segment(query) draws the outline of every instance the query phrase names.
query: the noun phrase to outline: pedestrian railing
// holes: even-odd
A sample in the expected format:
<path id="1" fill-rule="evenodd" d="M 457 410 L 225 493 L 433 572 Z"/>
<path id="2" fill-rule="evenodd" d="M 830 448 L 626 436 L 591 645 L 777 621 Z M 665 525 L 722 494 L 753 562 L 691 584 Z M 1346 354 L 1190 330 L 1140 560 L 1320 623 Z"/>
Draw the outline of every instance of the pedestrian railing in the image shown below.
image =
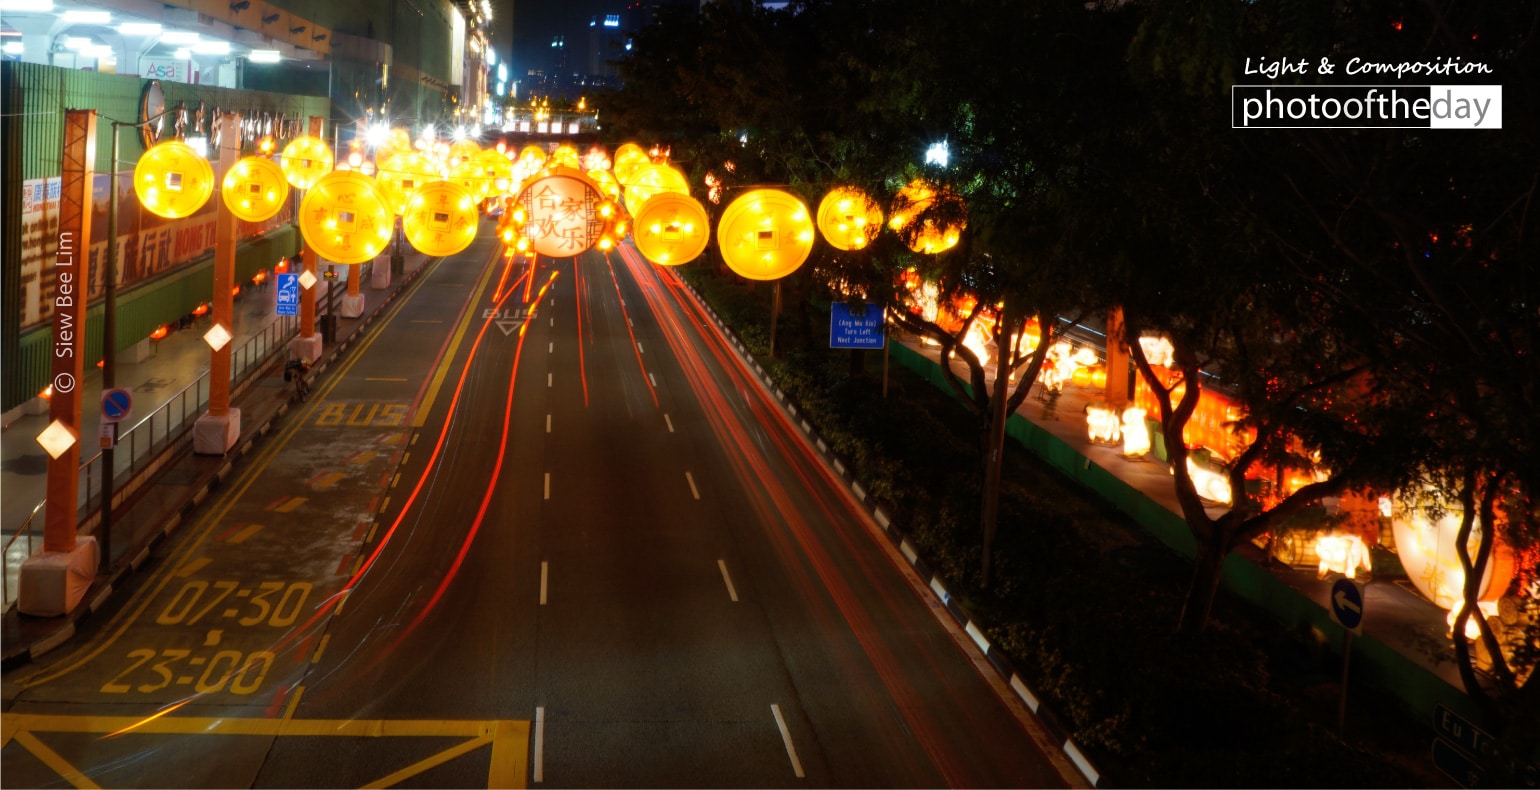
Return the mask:
<path id="1" fill-rule="evenodd" d="M 113 465 L 115 489 L 121 491 L 123 486 L 145 473 L 173 447 L 186 437 L 199 416 L 206 412 L 209 398 L 209 371 L 205 370 L 194 382 L 172 396 L 152 413 L 139 420 L 118 436 Z M 231 380 L 234 385 L 260 370 L 276 354 L 287 354 L 288 341 L 298 330 L 298 318 L 285 316 L 277 318 L 231 353 Z M 3 552 L 4 584 L 0 594 L 0 609 L 8 608 L 16 598 L 20 564 L 42 545 L 41 528 L 46 512 L 45 500 L 35 506 L 25 523 L 7 537 Z M 103 455 L 99 452 L 80 466 L 76 523 L 83 524 L 93 517 L 100 508 L 103 479 Z"/>

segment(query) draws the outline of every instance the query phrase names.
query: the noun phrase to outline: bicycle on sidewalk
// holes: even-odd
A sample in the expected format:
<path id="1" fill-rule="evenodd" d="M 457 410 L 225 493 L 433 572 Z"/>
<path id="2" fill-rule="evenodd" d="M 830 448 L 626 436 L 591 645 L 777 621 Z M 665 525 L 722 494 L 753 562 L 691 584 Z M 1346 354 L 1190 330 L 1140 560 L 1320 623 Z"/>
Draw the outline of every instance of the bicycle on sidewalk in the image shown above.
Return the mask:
<path id="1" fill-rule="evenodd" d="M 310 386 L 307 378 L 311 366 L 309 362 L 300 358 L 288 360 L 284 369 L 284 382 L 294 382 L 294 394 L 292 398 L 300 402 L 306 401 L 310 390 Z"/>

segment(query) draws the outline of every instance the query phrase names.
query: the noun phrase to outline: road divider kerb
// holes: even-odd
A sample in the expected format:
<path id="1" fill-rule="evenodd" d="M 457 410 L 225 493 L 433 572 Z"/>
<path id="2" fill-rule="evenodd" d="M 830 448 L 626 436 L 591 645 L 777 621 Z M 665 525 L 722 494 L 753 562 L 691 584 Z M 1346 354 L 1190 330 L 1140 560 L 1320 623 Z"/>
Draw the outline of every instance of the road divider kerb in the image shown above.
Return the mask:
<path id="1" fill-rule="evenodd" d="M 1016 671 L 1009 657 L 989 641 L 967 613 L 948 593 L 939 578 L 920 557 L 904 532 L 894 525 L 884 509 L 869 502 L 865 488 L 853 480 L 851 484 L 852 493 L 867 506 L 872 517 L 913 568 L 926 586 L 980 650 L 996 672 L 1057 741 L 1062 741 L 1061 750 L 1092 787 L 1097 787 L 1101 775 L 1090 760 L 1080 749 L 1050 709 L 1045 707 Z M 787 397 L 749 353 L 743 343 L 722 321 L 693 286 L 685 284 L 687 289 L 715 322 L 718 329 L 739 352 L 740 358 L 760 374 L 768 391 L 773 392 L 791 418 L 797 418 L 798 410 L 792 399 Z M 804 417 L 799 423 L 809 441 L 814 443 L 821 457 L 842 476 L 846 475 L 844 462 L 829 452 L 827 443 L 818 436 Z"/>

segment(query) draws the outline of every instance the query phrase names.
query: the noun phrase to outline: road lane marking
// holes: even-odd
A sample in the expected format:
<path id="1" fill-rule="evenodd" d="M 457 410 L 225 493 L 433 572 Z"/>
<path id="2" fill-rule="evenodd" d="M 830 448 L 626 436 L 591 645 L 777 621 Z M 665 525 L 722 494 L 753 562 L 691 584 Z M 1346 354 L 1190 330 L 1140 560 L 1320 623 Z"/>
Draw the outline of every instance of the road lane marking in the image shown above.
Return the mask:
<path id="1" fill-rule="evenodd" d="M 301 685 L 295 687 L 293 695 L 289 700 L 282 718 L 285 721 L 290 721 L 293 717 L 300 699 L 305 691 L 305 686 Z"/>
<path id="2" fill-rule="evenodd" d="M 293 497 L 273 509 L 277 512 L 286 513 L 291 512 L 303 505 L 308 499 L 304 497 Z"/>
<path id="3" fill-rule="evenodd" d="M 674 432 L 674 427 L 668 414 L 666 412 L 664 415 L 667 426 L 670 433 Z"/>
<path id="4" fill-rule="evenodd" d="M 700 496 L 692 475 L 688 470 L 685 474 L 694 498 L 694 499 L 699 500 Z"/>
<path id="5" fill-rule="evenodd" d="M 207 557 L 201 557 L 187 563 L 174 572 L 173 576 L 184 578 L 191 576 L 210 564 L 213 560 Z"/>
<path id="6" fill-rule="evenodd" d="M 241 529 L 234 534 L 226 538 L 224 542 L 228 544 L 240 544 L 264 528 L 262 524 L 250 524 Z"/>
<path id="7" fill-rule="evenodd" d="M 772 704 L 771 708 L 796 777 L 804 779 L 804 771 L 797 755 L 788 729 L 778 704 Z"/>
<path id="8" fill-rule="evenodd" d="M 551 341 L 548 346 L 548 353 L 554 353 L 554 341 Z"/>
<path id="9" fill-rule="evenodd" d="M 539 599 L 540 605 L 546 605 L 547 601 L 548 564 L 548 562 L 542 560 L 541 565 L 540 594 Z"/>
<path id="10" fill-rule="evenodd" d="M 543 782 L 543 749 L 544 707 L 537 707 L 536 712 L 534 730 L 534 751 L 533 782 Z"/>
<path id="11" fill-rule="evenodd" d="M 391 481 L 389 485 L 390 488 L 394 488 L 398 486 L 401 476 L 401 472 L 396 472 Z"/>
<path id="12" fill-rule="evenodd" d="M 484 264 L 484 270 L 479 285 L 468 302 L 463 306 L 458 325 L 450 340 L 448 347 L 442 354 L 441 361 L 430 382 L 425 396 L 421 400 L 412 422 L 413 427 L 419 428 L 423 427 L 452 364 L 458 349 L 474 316 L 473 305 L 479 304 L 490 281 L 498 267 Z"/>
<path id="13" fill-rule="evenodd" d="M 548 373 L 548 388 L 553 386 L 553 379 L 554 373 Z"/>
<path id="14" fill-rule="evenodd" d="M 407 378 L 385 377 L 366 377 L 364 381 L 383 382 L 406 382 L 410 380 Z"/>
<path id="15" fill-rule="evenodd" d="M 554 316 L 549 319 L 550 321 L 550 326 L 554 328 Z"/>
<path id="16" fill-rule="evenodd" d="M 731 601 L 738 602 L 738 597 L 724 560 L 720 558 L 717 563 L 719 567 L 730 597 Z"/>
<path id="17" fill-rule="evenodd" d="M 655 377 L 650 371 L 648 374 L 649 379 L 654 387 L 658 386 L 657 385 Z"/>
<path id="18" fill-rule="evenodd" d="M 546 432 L 551 434 L 552 430 L 552 414 L 548 413 L 546 421 Z"/>
<path id="19" fill-rule="evenodd" d="M 544 473 L 544 500 L 550 500 L 550 473 Z"/>
<path id="20" fill-rule="evenodd" d="M 46 765 L 75 788 L 85 788 L 99 789 L 101 785 L 97 785 L 62 757 L 45 745 L 28 731 L 19 731 L 14 737 L 17 743 L 37 757 Z"/>
<path id="21" fill-rule="evenodd" d="M 645 353 L 641 343 L 639 340 L 637 343 L 637 348 L 639 353 Z"/>

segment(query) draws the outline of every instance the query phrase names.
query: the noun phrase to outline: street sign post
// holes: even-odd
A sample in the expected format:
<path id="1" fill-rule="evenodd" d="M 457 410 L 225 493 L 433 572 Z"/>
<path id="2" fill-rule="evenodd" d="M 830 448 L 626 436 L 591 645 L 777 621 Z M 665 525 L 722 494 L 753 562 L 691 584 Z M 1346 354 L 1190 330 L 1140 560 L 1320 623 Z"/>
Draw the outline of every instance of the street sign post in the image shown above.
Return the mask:
<path id="1" fill-rule="evenodd" d="M 1344 578 L 1336 580 L 1331 589 L 1329 607 L 1333 620 L 1355 635 L 1362 635 L 1363 603 L 1362 589 L 1352 580 Z"/>
<path id="2" fill-rule="evenodd" d="M 1431 746 L 1432 760 L 1436 767 L 1457 784 L 1465 788 L 1478 788 L 1482 786 L 1483 770 L 1474 760 L 1441 738 L 1435 738 Z"/>
<path id="3" fill-rule="evenodd" d="M 112 423 L 120 421 L 128 417 L 132 410 L 132 396 L 129 390 L 122 388 L 110 388 L 103 391 L 101 395 L 101 418 L 103 422 Z"/>
<path id="4" fill-rule="evenodd" d="M 882 349 L 884 345 L 883 311 L 880 307 L 873 305 L 864 305 L 860 312 L 854 311 L 848 303 L 835 302 L 831 304 L 830 349 Z"/>
<path id="5" fill-rule="evenodd" d="M 299 280 L 299 273 L 278 273 L 275 278 L 276 308 L 276 315 L 283 316 L 298 316 L 301 290 Z"/>
<path id="6" fill-rule="evenodd" d="M 1362 590 L 1354 581 L 1346 578 L 1336 580 L 1331 589 L 1328 604 L 1328 609 L 1333 620 L 1345 629 L 1343 648 L 1342 667 L 1339 702 L 1339 733 L 1345 734 L 1345 716 L 1350 659 L 1353 635 L 1361 635 L 1364 606 Z"/>

